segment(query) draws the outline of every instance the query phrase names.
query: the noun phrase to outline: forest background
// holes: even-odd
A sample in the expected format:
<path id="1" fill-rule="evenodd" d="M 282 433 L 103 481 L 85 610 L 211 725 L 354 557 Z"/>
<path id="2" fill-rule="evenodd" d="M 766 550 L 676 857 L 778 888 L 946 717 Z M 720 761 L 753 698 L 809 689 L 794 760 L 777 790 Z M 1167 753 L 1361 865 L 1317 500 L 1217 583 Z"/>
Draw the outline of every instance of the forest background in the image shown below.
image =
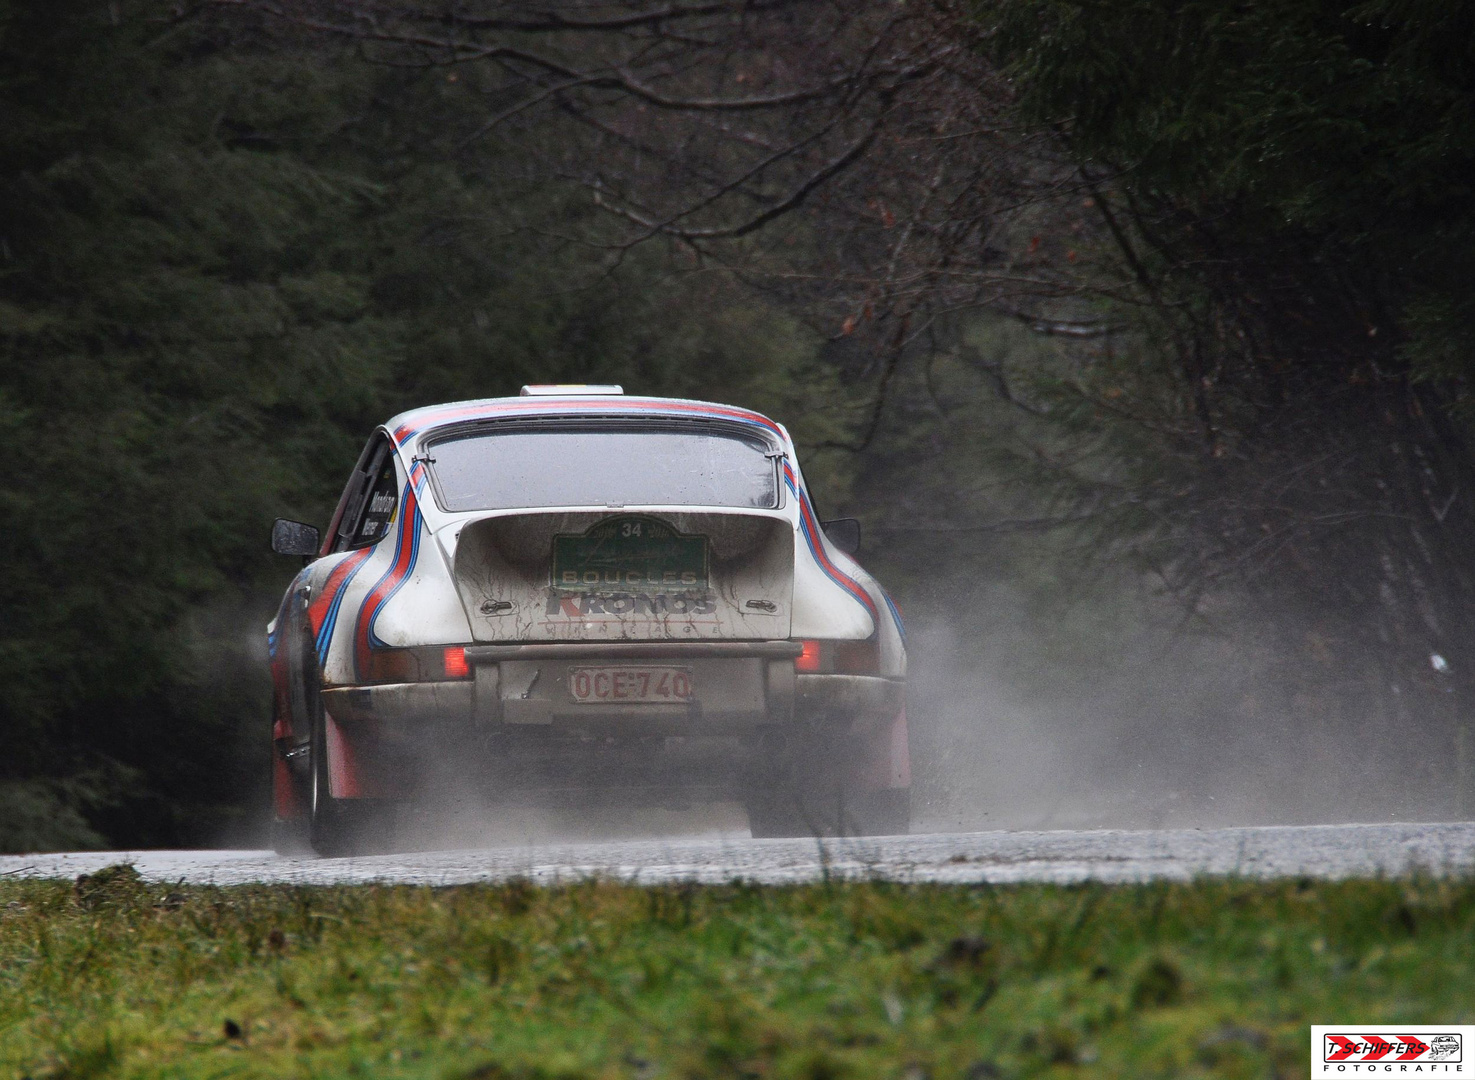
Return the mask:
<path id="1" fill-rule="evenodd" d="M 0 478 L 0 849 L 246 843 L 261 838 L 268 727 L 263 628 L 294 569 L 265 550 L 274 516 L 323 522 L 368 431 L 397 411 L 429 402 L 514 393 L 523 382 L 617 381 L 633 392 L 716 398 L 768 411 L 793 430 L 824 514 L 864 519 L 863 559 L 897 594 L 911 628 L 917 815 L 922 826 L 1152 824 L 1469 816 L 1475 474 L 1468 444 L 1475 25 L 1469 5 L 1415 0 L 933 2 L 489 3 L 431 10 L 404 4 L 0 0 L 0 428 L 13 463 Z"/>

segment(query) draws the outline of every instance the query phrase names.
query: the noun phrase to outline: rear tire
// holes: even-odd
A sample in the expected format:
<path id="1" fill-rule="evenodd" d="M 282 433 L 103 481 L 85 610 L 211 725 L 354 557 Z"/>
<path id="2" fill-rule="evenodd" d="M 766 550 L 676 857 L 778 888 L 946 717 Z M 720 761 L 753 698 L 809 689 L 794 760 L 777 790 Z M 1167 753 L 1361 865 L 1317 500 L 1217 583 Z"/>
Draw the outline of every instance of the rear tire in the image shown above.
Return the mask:
<path id="1" fill-rule="evenodd" d="M 308 823 L 305 817 L 282 819 L 273 817 L 270 824 L 270 843 L 272 848 L 279 856 L 290 857 L 299 857 L 311 854 L 312 850 L 308 833 Z"/>
<path id="2" fill-rule="evenodd" d="M 750 796 L 746 803 L 753 838 L 906 835 L 910 824 L 910 789 L 889 790 L 812 792 L 806 795 L 793 791 L 768 791 Z"/>
<path id="3" fill-rule="evenodd" d="M 771 797 L 750 798 L 746 804 L 749 821 L 750 835 L 754 838 L 800 837 L 817 835 L 815 828 L 794 801 L 778 799 Z"/>
<path id="4" fill-rule="evenodd" d="M 758 749 L 759 757 L 749 778 L 746 801 L 752 837 L 834 837 L 908 834 L 910 823 L 910 788 L 881 789 L 860 786 L 857 778 L 866 775 L 866 746 L 855 736 L 819 727 L 769 733 Z"/>
<path id="5" fill-rule="evenodd" d="M 857 823 L 856 835 L 867 836 L 908 835 L 910 826 L 910 788 L 898 788 L 853 793 L 851 808 Z"/>

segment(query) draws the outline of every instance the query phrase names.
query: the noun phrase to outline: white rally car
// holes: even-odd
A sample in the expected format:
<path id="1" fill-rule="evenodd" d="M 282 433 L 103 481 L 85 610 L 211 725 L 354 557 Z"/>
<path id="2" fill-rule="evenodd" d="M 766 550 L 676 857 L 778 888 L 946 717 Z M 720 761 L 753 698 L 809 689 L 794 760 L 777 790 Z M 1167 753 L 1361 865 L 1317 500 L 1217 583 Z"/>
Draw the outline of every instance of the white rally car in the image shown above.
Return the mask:
<path id="1" fill-rule="evenodd" d="M 717 403 L 624 396 L 617 387 L 525 387 L 522 396 L 438 405 L 402 414 L 375 432 L 360 456 L 324 538 L 311 526 L 279 519 L 273 530 L 273 550 L 311 559 L 291 584 L 267 635 L 274 683 L 273 786 L 276 839 L 283 848 L 307 839 L 320 854 L 349 853 L 384 835 L 383 811 L 468 782 L 484 799 L 596 806 L 605 797 L 665 802 L 697 796 L 744 801 L 754 836 L 906 832 L 909 819 L 909 763 L 904 695 L 906 660 L 902 622 L 886 592 L 849 556 L 860 540 L 855 521 L 819 522 L 785 428 L 758 413 Z"/>

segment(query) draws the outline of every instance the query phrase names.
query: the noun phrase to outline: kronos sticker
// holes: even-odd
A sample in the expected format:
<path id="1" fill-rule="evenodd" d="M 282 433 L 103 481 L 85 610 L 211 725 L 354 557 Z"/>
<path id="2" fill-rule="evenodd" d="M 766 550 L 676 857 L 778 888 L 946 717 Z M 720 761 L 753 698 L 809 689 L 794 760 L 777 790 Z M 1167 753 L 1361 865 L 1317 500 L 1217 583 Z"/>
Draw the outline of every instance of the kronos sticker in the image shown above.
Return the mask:
<path id="1" fill-rule="evenodd" d="M 1365 1075 L 1422 1076 L 1439 1075 L 1465 1075 L 1464 1048 L 1475 1040 L 1475 1025 L 1403 1025 L 1395 1027 L 1380 1025 L 1313 1025 L 1311 1031 L 1311 1075 L 1313 1079 Z"/>

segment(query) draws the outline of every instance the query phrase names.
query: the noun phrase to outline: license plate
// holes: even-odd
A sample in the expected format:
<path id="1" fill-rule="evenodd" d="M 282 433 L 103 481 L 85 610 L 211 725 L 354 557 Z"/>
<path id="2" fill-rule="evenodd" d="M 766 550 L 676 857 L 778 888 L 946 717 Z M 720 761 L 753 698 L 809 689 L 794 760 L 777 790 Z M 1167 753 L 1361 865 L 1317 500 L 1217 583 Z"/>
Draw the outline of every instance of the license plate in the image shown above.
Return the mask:
<path id="1" fill-rule="evenodd" d="M 693 695 L 689 669 L 672 667 L 594 667 L 570 669 L 567 687 L 573 700 L 582 703 L 677 703 L 689 701 Z"/>

